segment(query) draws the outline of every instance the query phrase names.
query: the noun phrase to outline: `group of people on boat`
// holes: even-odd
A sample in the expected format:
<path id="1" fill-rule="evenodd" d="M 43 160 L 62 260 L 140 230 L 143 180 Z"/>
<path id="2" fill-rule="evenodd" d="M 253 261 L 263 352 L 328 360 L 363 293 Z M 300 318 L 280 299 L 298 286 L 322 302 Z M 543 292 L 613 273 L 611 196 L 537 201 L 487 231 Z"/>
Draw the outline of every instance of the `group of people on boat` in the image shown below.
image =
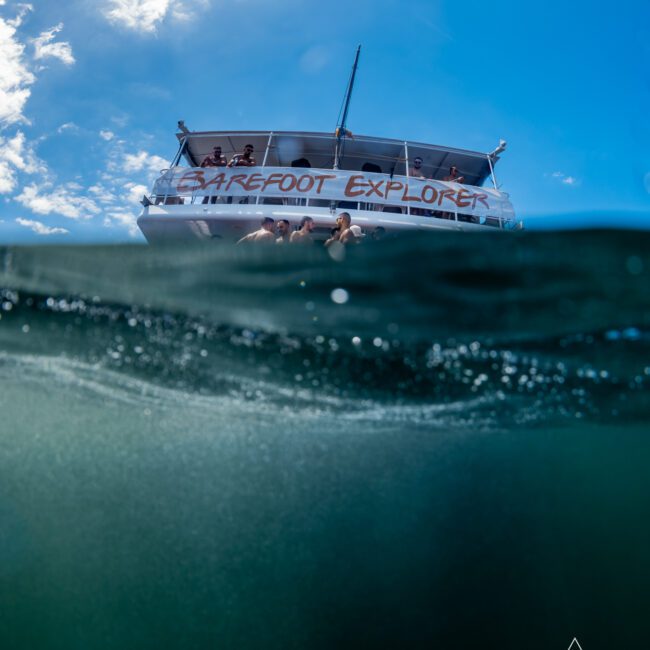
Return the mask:
<path id="1" fill-rule="evenodd" d="M 230 161 L 223 155 L 221 145 L 214 145 L 212 153 L 205 157 L 201 164 L 201 168 L 212 167 L 255 167 L 257 163 L 253 155 L 254 149 L 253 144 L 246 144 L 242 153 L 235 153 Z M 286 220 L 282 220 L 275 224 L 271 218 L 270 230 L 262 225 L 261 229 L 245 237 L 242 241 L 265 241 L 270 239 L 275 229 L 283 229 Z M 420 156 L 416 156 L 408 171 L 410 177 L 425 179 L 430 178 L 423 173 L 423 160 Z M 453 213 L 427 210 L 422 208 L 411 208 L 411 214 L 418 216 L 433 216 L 446 219 L 453 219 Z M 449 170 L 449 174 L 442 181 L 464 183 L 465 179 L 459 172 L 457 167 L 452 165 Z M 382 173 L 382 169 L 378 165 L 367 162 L 362 166 L 362 171 L 378 173 Z M 305 157 L 291 162 L 291 167 L 311 167 L 310 163 Z M 299 232 L 303 232 L 303 224 L 301 223 L 300 230 L 279 237 L 278 241 L 287 241 Z M 384 206 L 382 211 L 389 212 L 403 212 L 402 207 Z M 217 196 L 210 197 L 206 196 L 202 199 L 204 204 L 217 202 Z M 464 216 L 462 220 L 475 221 L 473 217 Z M 301 234 L 301 237 L 290 240 L 297 241 L 305 237 Z M 232 197 L 228 197 L 228 203 L 232 202 Z M 247 198 L 239 202 L 248 202 Z"/>
<path id="2" fill-rule="evenodd" d="M 253 155 L 254 149 L 252 144 L 245 145 L 243 153 L 234 154 L 229 163 L 223 154 L 221 146 L 217 145 L 213 147 L 213 152 L 204 158 L 201 164 L 201 168 L 210 167 L 252 167 L 257 165 L 256 161 Z"/>
<path id="3" fill-rule="evenodd" d="M 424 179 L 428 178 L 424 173 L 422 167 L 423 159 L 418 156 L 413 159 L 413 164 L 409 169 L 409 177 L 418 178 Z M 449 170 L 449 174 L 442 179 L 444 181 L 462 183 L 466 180 L 464 177 L 460 175 L 456 166 L 451 166 Z"/>
<path id="4" fill-rule="evenodd" d="M 286 219 L 281 219 L 276 223 L 274 219 L 270 217 L 264 217 L 261 221 L 261 228 L 245 236 L 238 240 L 237 244 L 253 243 L 298 244 L 307 244 L 314 243 L 311 234 L 314 228 L 314 221 L 310 216 L 306 216 L 301 219 L 299 229 L 292 232 L 290 222 Z"/>
<path id="5" fill-rule="evenodd" d="M 242 153 L 237 153 L 233 155 L 230 161 L 224 156 L 220 145 L 214 145 L 212 153 L 205 157 L 200 166 L 203 168 L 208 167 L 252 167 L 258 165 L 253 155 L 254 149 L 253 144 L 246 144 Z M 409 169 L 409 176 L 415 178 L 420 178 L 424 179 L 428 178 L 423 171 L 423 160 L 420 156 L 416 156 L 413 160 L 413 164 Z M 451 166 L 449 170 L 449 174 L 442 179 L 444 181 L 462 183 L 466 180 L 459 172 L 456 166 Z M 362 168 L 362 171 L 381 173 L 382 171 L 380 167 L 371 163 L 365 163 Z M 292 167 L 312 167 L 307 159 L 302 158 L 292 162 Z"/>
<path id="6" fill-rule="evenodd" d="M 310 244 L 315 243 L 312 234 L 315 227 L 314 218 L 305 215 L 301 220 L 298 228 L 292 231 L 290 222 L 286 219 L 281 219 L 276 222 L 272 217 L 263 217 L 259 229 L 242 237 L 236 244 L 256 243 L 295 244 Z M 346 212 L 341 212 L 336 219 L 336 225 L 330 233 L 330 237 L 324 242 L 325 247 L 330 247 L 336 242 L 340 245 L 354 245 L 360 243 L 365 236 L 359 225 L 353 225 L 350 214 Z M 382 239 L 386 233 L 384 228 L 378 226 L 372 234 L 372 240 Z"/>

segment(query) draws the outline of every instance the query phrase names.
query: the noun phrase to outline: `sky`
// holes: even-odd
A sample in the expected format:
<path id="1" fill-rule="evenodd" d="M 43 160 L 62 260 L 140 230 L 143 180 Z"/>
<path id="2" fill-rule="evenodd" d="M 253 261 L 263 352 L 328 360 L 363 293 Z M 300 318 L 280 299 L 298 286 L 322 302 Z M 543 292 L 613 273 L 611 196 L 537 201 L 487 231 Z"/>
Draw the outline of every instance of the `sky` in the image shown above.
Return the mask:
<path id="1" fill-rule="evenodd" d="M 143 242 L 136 224 L 141 198 L 176 153 L 176 123 L 183 118 L 190 130 L 274 130 L 333 131 L 358 43 L 363 49 L 347 126 L 354 133 L 439 144 L 488 152 L 503 138 L 509 143 L 495 171 L 519 214 L 530 228 L 589 226 L 650 227 L 650 1 L 628 0 L 601 6 L 581 0 L 524 3 L 507 0 L 452 2 L 448 0 L 71 0 L 40 0 L 29 4 L 0 0 L 0 242 Z"/>

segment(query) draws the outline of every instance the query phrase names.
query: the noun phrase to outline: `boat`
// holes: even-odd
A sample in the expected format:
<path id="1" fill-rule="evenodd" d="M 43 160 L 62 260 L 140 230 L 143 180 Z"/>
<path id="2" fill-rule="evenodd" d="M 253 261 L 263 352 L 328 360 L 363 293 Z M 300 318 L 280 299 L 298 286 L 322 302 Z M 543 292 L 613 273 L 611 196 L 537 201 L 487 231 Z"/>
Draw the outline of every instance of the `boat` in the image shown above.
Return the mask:
<path id="1" fill-rule="evenodd" d="M 150 244 L 193 240 L 237 241 L 246 234 L 258 229 L 263 219 L 286 220 L 294 230 L 307 215 L 314 221 L 313 238 L 325 240 L 329 237 L 340 212 L 347 212 L 363 234 L 454 230 L 471 231 L 522 229 L 523 223 L 516 216 L 508 194 L 499 188 L 494 168 L 506 146 L 503 140 L 490 154 L 438 145 L 352 134 L 347 128 L 346 122 L 359 56 L 358 48 L 340 118 L 335 133 L 275 131 L 191 131 L 181 120 L 177 134 L 178 150 L 169 168 L 162 170 L 149 195 L 143 197 L 138 225 Z M 246 147 L 253 148 L 254 166 L 236 165 Z M 219 147 L 223 156 L 218 167 L 201 165 Z"/>

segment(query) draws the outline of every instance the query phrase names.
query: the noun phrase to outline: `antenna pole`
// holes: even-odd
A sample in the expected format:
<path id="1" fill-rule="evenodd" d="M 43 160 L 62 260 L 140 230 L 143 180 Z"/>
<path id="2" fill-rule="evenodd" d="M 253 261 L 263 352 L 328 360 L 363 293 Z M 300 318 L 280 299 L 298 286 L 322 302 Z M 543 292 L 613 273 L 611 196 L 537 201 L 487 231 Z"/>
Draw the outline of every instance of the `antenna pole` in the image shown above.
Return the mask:
<path id="1" fill-rule="evenodd" d="M 351 75 L 346 92 L 344 102 L 344 106 L 342 114 L 341 121 L 336 130 L 336 147 L 334 161 L 334 169 L 338 171 L 343 141 L 347 133 L 346 125 L 350 102 L 360 55 L 361 45 L 359 45 L 357 49 Z"/>

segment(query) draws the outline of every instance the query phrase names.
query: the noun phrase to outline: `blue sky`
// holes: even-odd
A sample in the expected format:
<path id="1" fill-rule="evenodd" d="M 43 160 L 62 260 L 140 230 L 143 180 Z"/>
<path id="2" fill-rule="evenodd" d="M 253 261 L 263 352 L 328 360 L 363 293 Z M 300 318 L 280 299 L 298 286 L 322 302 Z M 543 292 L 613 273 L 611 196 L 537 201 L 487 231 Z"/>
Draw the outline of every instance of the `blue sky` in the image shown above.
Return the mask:
<path id="1" fill-rule="evenodd" d="M 352 132 L 490 151 L 504 137 L 509 145 L 497 168 L 497 176 L 528 225 L 649 225 L 650 211 L 650 1 L 631 0 L 600 7 L 584 1 L 534 3 L 365 0 L 227 0 L 42 0 L 28 4 L 0 0 L 0 241 L 142 241 L 135 225 L 141 194 L 176 151 L 175 126 L 180 117 L 194 130 L 333 130 L 357 43 L 364 46 L 348 124 Z"/>

